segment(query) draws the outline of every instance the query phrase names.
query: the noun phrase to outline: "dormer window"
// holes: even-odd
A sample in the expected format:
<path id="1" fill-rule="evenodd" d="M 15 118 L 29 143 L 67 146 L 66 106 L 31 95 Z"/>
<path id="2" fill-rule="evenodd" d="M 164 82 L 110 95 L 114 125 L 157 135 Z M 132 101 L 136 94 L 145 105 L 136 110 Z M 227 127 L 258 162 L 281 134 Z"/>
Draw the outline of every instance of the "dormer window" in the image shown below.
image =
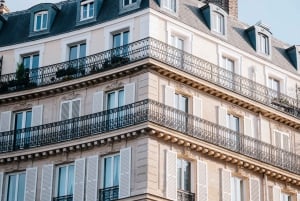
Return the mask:
<path id="1" fill-rule="evenodd" d="M 40 31 L 45 30 L 47 29 L 48 19 L 48 11 L 43 11 L 39 12 L 35 14 L 34 27 L 34 31 Z"/>
<path id="2" fill-rule="evenodd" d="M 176 0 L 162 0 L 162 7 L 173 12 L 176 12 Z"/>
<path id="3" fill-rule="evenodd" d="M 224 15 L 220 14 L 222 13 L 217 12 L 213 12 L 212 15 L 212 30 L 223 35 L 225 34 L 225 30 Z"/>
<path id="4" fill-rule="evenodd" d="M 137 0 L 123 0 L 123 4 L 124 8 L 126 6 L 128 6 L 137 2 Z"/>
<path id="5" fill-rule="evenodd" d="M 269 40 L 268 36 L 264 35 L 266 34 L 258 33 L 258 51 L 264 54 L 269 55 Z"/>
<path id="6" fill-rule="evenodd" d="M 94 17 L 94 0 L 85 0 L 87 1 L 83 1 L 81 2 L 81 6 L 80 13 L 81 11 L 81 16 L 80 20 L 84 20 L 89 19 Z"/>

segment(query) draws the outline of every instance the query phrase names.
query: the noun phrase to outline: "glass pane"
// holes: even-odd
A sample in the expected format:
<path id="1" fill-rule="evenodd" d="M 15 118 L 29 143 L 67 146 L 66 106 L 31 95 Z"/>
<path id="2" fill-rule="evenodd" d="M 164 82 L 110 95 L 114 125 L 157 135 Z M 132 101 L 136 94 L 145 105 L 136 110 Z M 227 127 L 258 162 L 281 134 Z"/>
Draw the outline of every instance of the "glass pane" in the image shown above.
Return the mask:
<path id="1" fill-rule="evenodd" d="M 16 182 L 17 176 L 15 175 L 10 175 L 9 177 L 8 186 L 7 197 L 7 201 L 15 201 L 16 187 Z"/>
<path id="2" fill-rule="evenodd" d="M 23 63 L 25 68 L 29 69 L 30 67 L 30 56 L 26 56 L 28 57 L 23 57 Z"/>
<path id="3" fill-rule="evenodd" d="M 178 47 L 177 48 L 181 50 L 185 49 L 184 48 L 184 41 L 182 39 L 178 39 Z"/>
<path id="4" fill-rule="evenodd" d="M 180 103 L 179 101 L 179 104 L 180 108 L 179 109 L 184 112 L 187 112 L 187 108 L 188 110 L 187 105 L 187 100 L 188 102 L 187 97 L 181 96 L 179 98 Z"/>
<path id="5" fill-rule="evenodd" d="M 40 67 L 39 66 L 39 55 L 33 55 L 32 60 L 32 69 Z"/>
<path id="6" fill-rule="evenodd" d="M 180 162 L 183 162 L 179 159 L 177 159 L 177 187 L 178 189 L 182 189 L 182 163 Z"/>
<path id="7" fill-rule="evenodd" d="M 191 187 L 190 176 L 190 163 L 184 160 L 182 161 L 183 163 L 183 170 L 184 182 L 183 180 L 184 184 L 184 189 L 182 190 L 189 191 L 191 190 L 190 185 Z"/>
<path id="8" fill-rule="evenodd" d="M 86 44 L 84 43 L 85 44 L 80 44 L 80 47 L 79 58 L 85 57 L 86 55 Z"/>
<path id="9" fill-rule="evenodd" d="M 234 116 L 232 116 L 231 120 L 232 120 L 231 124 L 232 122 L 232 128 L 231 129 L 235 131 L 239 132 L 239 118 Z"/>
<path id="10" fill-rule="evenodd" d="M 21 113 L 16 113 L 15 120 L 15 129 L 21 129 L 22 127 L 23 113 L 24 112 L 19 112 Z"/>
<path id="11" fill-rule="evenodd" d="M 110 93 L 108 94 L 107 109 L 111 109 L 116 107 L 115 102 L 115 92 Z"/>
<path id="12" fill-rule="evenodd" d="M 47 28 L 47 22 L 48 14 L 43 14 L 43 21 L 42 28 L 45 29 Z"/>
<path id="13" fill-rule="evenodd" d="M 21 173 L 23 174 L 19 174 L 18 188 L 17 197 L 17 201 L 22 201 L 24 200 L 25 184 L 25 173 Z"/>
<path id="14" fill-rule="evenodd" d="M 123 34 L 123 44 L 121 45 L 127 45 L 129 41 L 129 31 L 125 32 Z"/>
<path id="15" fill-rule="evenodd" d="M 87 4 L 86 4 L 82 6 L 82 17 L 83 19 L 87 18 Z"/>
<path id="16" fill-rule="evenodd" d="M 120 166 L 119 168 L 120 164 L 120 156 L 118 155 L 116 156 L 114 156 L 114 163 L 113 178 L 113 186 L 118 186 L 119 184 L 119 176 Z"/>
<path id="17" fill-rule="evenodd" d="M 92 3 L 94 2 L 90 3 L 89 12 L 89 17 L 93 17 L 94 15 L 94 3 Z"/>
<path id="18" fill-rule="evenodd" d="M 123 106 L 125 104 L 124 97 L 124 90 L 120 90 L 118 94 L 118 107 Z"/>
<path id="19" fill-rule="evenodd" d="M 65 167 L 60 167 L 59 170 L 58 186 L 58 192 L 57 196 L 64 196 L 66 192 L 66 181 L 67 183 L 66 178 L 67 180 L 66 176 L 67 168 Z"/>
<path id="20" fill-rule="evenodd" d="M 75 46 L 70 47 L 70 49 L 69 60 L 72 60 L 77 59 L 77 45 Z"/>
<path id="21" fill-rule="evenodd" d="M 41 15 L 37 15 L 36 18 L 36 30 L 40 30 L 41 28 Z"/>
<path id="22" fill-rule="evenodd" d="M 74 184 L 74 165 L 70 165 L 69 167 L 68 165 L 68 182 L 67 191 L 67 195 L 71 195 L 73 194 Z"/>
<path id="23" fill-rule="evenodd" d="M 112 172 L 112 158 L 110 157 L 106 158 L 105 157 L 104 164 L 104 188 L 111 187 L 112 185 L 111 180 L 112 174 L 111 170 Z"/>
<path id="24" fill-rule="evenodd" d="M 113 37 L 113 48 L 120 47 L 121 45 L 121 34 L 119 33 L 120 34 L 115 34 Z"/>

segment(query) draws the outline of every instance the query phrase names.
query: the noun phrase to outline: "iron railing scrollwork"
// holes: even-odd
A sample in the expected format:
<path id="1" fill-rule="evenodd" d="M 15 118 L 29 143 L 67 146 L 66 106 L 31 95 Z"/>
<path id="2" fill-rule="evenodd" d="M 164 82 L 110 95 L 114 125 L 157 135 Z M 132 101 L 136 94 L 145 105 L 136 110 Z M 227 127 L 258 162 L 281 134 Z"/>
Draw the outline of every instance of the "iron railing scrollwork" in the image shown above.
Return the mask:
<path id="1" fill-rule="evenodd" d="M 238 94 L 266 105 L 300 119 L 300 109 L 298 100 L 253 81 L 211 63 L 153 38 L 146 38 L 126 45 L 82 58 L 70 61 L 54 64 L 29 71 L 29 76 L 26 82 L 17 79 L 16 73 L 6 74 L 0 76 L 0 93 L 5 93 L 28 89 L 36 87 L 48 85 L 82 77 L 112 69 L 126 64 L 135 62 L 143 59 L 150 58 L 154 59 L 169 65 L 172 67 L 180 70 L 221 87 L 225 88 Z"/>
<path id="2" fill-rule="evenodd" d="M 221 126 L 215 123 L 202 119 L 152 100 L 147 99 L 124 106 L 100 112 L 71 119 L 23 129 L 14 130 L 0 133 L 0 153 L 6 153 L 14 151 L 33 148 L 73 140 L 95 135 L 100 135 L 107 132 L 147 122 L 151 122 L 173 130 L 232 151 L 272 165 L 300 175 L 300 156 L 294 153 L 284 150 L 272 145 Z"/>
<path id="3" fill-rule="evenodd" d="M 190 192 L 181 190 L 178 189 L 177 192 L 177 201 L 195 201 L 195 193 Z"/>
<path id="4" fill-rule="evenodd" d="M 73 201 L 73 195 L 67 195 L 63 196 L 55 197 L 54 196 L 53 201 Z"/>
<path id="5" fill-rule="evenodd" d="M 115 186 L 111 187 L 102 189 L 99 189 L 99 200 L 97 201 L 113 201 L 118 199 L 119 197 L 119 186 Z"/>

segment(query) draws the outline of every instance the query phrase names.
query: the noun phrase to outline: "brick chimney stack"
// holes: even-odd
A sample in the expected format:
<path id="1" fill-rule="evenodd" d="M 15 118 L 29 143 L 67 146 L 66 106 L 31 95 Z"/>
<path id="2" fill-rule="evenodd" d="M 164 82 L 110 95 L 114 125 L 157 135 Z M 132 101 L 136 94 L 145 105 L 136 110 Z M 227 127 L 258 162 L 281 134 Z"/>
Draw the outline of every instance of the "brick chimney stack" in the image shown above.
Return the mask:
<path id="1" fill-rule="evenodd" d="M 8 8 L 5 4 L 5 0 L 0 0 L 0 15 L 7 13 L 9 13 L 9 9 Z"/>
<path id="2" fill-rule="evenodd" d="M 233 17 L 234 18 L 238 18 L 238 0 L 201 0 L 204 2 L 208 3 L 212 3 L 220 7 L 228 13 L 228 15 Z"/>

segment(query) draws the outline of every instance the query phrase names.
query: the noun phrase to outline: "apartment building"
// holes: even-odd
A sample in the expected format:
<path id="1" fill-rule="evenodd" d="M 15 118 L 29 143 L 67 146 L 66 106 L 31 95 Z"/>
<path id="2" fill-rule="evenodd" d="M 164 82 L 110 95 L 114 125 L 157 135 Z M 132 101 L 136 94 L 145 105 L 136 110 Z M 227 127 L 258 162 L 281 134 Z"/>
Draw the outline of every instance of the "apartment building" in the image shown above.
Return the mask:
<path id="1" fill-rule="evenodd" d="M 250 26 L 238 20 L 238 0 L 232 0 L 67 0 L 56 4 L 48 3 L 38 4 L 24 11 L 12 12 L 2 2 L 0 20 L 0 201 L 110 201 L 114 200 L 237 201 L 300 201 L 300 125 L 299 90 L 300 46 L 291 46 L 273 37 L 270 27 L 260 22 Z"/>

